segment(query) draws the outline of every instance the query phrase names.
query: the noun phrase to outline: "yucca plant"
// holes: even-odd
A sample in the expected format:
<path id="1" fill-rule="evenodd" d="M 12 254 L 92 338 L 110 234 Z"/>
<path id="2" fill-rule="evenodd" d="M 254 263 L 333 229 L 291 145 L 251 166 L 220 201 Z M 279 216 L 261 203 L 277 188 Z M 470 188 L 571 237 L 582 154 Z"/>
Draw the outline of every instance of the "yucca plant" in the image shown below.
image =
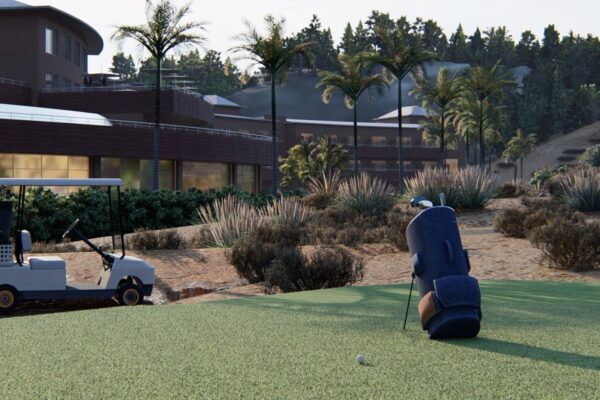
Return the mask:
<path id="1" fill-rule="evenodd" d="M 314 210 L 301 203 L 300 201 L 294 198 L 289 198 L 281 197 L 283 198 L 276 199 L 260 211 L 261 217 L 284 224 L 295 225 L 301 225 L 308 221 L 314 214 Z"/>
<path id="2" fill-rule="evenodd" d="M 360 175 L 351 177 L 341 182 L 339 186 L 339 193 L 336 202 L 339 208 L 358 213 L 377 215 L 390 210 L 394 203 L 394 194 L 391 188 L 387 183 L 376 177 L 372 177 L 363 172 Z"/>
<path id="3" fill-rule="evenodd" d="M 324 209 L 331 205 L 335 201 L 341 181 L 341 174 L 339 170 L 335 170 L 333 173 L 331 172 L 327 174 L 323 173 L 321 177 L 318 179 L 311 177 L 306 184 L 307 194 L 303 199 L 304 203 L 317 209 Z"/>
<path id="4" fill-rule="evenodd" d="M 414 177 L 405 179 L 405 184 L 409 197 L 423 196 L 437 205 L 441 204 L 439 198 L 440 193 L 444 193 L 446 204 L 451 207 L 458 207 L 458 188 L 455 184 L 454 178 L 450 172 L 444 169 L 436 168 L 427 168 L 421 171 L 418 171 Z"/>
<path id="5" fill-rule="evenodd" d="M 593 167 L 600 167 L 600 144 L 588 148 L 581 156 L 579 161 L 583 164 L 586 164 Z"/>
<path id="6" fill-rule="evenodd" d="M 571 174 L 564 174 L 558 177 L 559 183 L 560 197 L 570 206 L 581 211 L 600 211 L 600 170 L 597 168 L 590 168 L 586 169 L 581 169 Z"/>
<path id="7" fill-rule="evenodd" d="M 487 203 L 495 196 L 497 189 L 494 177 L 491 172 L 474 167 L 468 167 L 463 169 L 459 169 L 454 175 L 455 184 L 458 188 L 458 207 L 465 209 L 479 209 L 484 208 Z"/>
<path id="8" fill-rule="evenodd" d="M 262 217 L 257 210 L 247 203 L 233 196 L 229 196 L 221 200 L 217 200 L 210 206 L 202 207 L 198 209 L 199 216 L 202 222 L 207 224 L 209 236 L 208 242 L 216 247 L 231 247 L 235 241 L 260 224 Z"/>

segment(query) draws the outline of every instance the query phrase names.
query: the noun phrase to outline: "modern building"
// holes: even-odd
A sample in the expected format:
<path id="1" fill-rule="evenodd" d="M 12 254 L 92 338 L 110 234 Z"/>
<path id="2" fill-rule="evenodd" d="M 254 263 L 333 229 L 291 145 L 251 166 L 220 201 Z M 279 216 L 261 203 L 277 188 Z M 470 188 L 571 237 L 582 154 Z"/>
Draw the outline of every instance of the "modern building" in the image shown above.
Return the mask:
<path id="1" fill-rule="evenodd" d="M 73 16 L 49 6 L 32 7 L 14 0 L 0 0 L 0 177 L 122 177 L 130 187 L 150 187 L 155 93 L 153 86 L 118 84 L 102 86 L 83 85 L 91 79 L 87 69 L 87 56 L 99 54 L 103 47 L 103 40 L 93 28 Z M 231 184 L 254 192 L 270 186 L 271 142 L 271 121 L 268 116 L 252 118 L 241 115 L 242 106 L 217 95 L 204 95 L 182 87 L 166 86 L 161 92 L 161 143 L 160 185 L 164 188 L 184 189 L 195 188 L 201 189 L 218 188 Z M 373 122 L 360 122 L 359 127 L 359 160 L 360 168 L 397 183 L 397 110 L 396 120 L 386 115 Z M 278 118 L 279 150 L 282 155 L 292 146 L 302 141 L 326 137 L 331 141 L 351 148 L 353 135 L 351 122 Z M 405 131 L 405 170 L 410 173 L 436 163 L 439 150 L 422 143 L 419 122 L 425 115 L 418 114 L 420 107 L 413 107 L 412 113 L 402 113 Z M 451 166 L 458 165 L 463 158 L 458 150 L 448 150 L 447 155 Z"/>

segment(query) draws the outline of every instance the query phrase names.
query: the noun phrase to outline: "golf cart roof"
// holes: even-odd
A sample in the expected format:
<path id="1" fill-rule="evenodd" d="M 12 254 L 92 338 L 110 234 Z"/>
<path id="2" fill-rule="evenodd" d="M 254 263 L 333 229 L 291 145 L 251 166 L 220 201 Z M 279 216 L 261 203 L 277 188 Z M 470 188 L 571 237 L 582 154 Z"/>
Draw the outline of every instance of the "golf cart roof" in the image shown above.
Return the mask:
<path id="1" fill-rule="evenodd" d="M 89 186 L 124 186 L 123 181 L 120 179 L 107 178 L 85 179 L 59 179 L 15 178 L 0 178 L 0 186 L 80 186 L 84 187 Z"/>

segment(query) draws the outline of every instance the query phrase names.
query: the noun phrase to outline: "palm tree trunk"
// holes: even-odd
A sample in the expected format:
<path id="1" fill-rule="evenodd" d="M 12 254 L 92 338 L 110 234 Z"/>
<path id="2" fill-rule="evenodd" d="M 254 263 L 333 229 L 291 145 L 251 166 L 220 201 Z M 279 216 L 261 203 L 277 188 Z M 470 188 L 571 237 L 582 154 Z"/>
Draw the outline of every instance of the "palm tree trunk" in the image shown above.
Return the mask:
<path id="1" fill-rule="evenodd" d="M 480 99 L 479 128 L 479 163 L 480 169 L 484 170 L 485 164 L 485 150 L 483 134 L 483 100 Z"/>
<path id="2" fill-rule="evenodd" d="M 517 179 L 517 174 L 518 166 L 516 162 L 514 164 L 514 176 L 513 180 L 516 181 Z"/>
<path id="3" fill-rule="evenodd" d="M 470 164 L 469 141 L 469 134 L 467 133 L 465 134 L 466 144 L 466 163 L 468 167 Z"/>
<path id="4" fill-rule="evenodd" d="M 404 191 L 404 167 L 403 144 L 403 137 L 402 114 L 402 99 L 401 78 L 398 78 L 398 97 L 397 101 L 398 105 L 398 151 L 399 173 L 399 191 L 402 195 Z"/>
<path id="5" fill-rule="evenodd" d="M 521 181 L 523 181 L 523 157 L 521 157 L 520 160 L 520 168 L 521 172 L 520 177 Z"/>
<path id="6" fill-rule="evenodd" d="M 273 197 L 276 197 L 278 189 L 278 161 L 277 156 L 278 150 L 276 126 L 276 90 L 275 83 L 276 77 L 273 72 L 271 75 L 271 108 L 272 130 L 272 193 Z"/>
<path id="7" fill-rule="evenodd" d="M 152 187 L 153 192 L 159 190 L 159 175 L 160 153 L 160 112 L 161 80 L 161 58 L 156 57 L 156 78 L 155 111 L 155 125 L 153 141 Z"/>
<path id="8" fill-rule="evenodd" d="M 442 106 L 441 111 L 441 117 L 440 146 L 440 168 L 445 169 L 446 162 L 445 161 L 445 128 L 444 124 L 445 122 L 444 109 Z"/>
<path id="9" fill-rule="evenodd" d="M 354 145 L 354 177 L 358 176 L 358 141 L 357 136 L 358 131 L 357 124 L 357 112 L 356 101 L 358 100 L 354 100 L 353 105 L 353 123 Z"/>

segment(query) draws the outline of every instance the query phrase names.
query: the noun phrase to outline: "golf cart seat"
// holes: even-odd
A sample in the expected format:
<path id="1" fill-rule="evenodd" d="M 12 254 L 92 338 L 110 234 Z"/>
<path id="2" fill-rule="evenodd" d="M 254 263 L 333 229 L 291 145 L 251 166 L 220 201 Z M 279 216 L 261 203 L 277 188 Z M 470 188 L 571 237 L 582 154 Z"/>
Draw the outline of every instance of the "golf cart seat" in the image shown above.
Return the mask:
<path id="1" fill-rule="evenodd" d="M 34 257 L 29 257 L 28 260 L 31 270 L 65 270 L 66 265 L 64 260 L 59 257 L 55 256 L 36 256 Z"/>

